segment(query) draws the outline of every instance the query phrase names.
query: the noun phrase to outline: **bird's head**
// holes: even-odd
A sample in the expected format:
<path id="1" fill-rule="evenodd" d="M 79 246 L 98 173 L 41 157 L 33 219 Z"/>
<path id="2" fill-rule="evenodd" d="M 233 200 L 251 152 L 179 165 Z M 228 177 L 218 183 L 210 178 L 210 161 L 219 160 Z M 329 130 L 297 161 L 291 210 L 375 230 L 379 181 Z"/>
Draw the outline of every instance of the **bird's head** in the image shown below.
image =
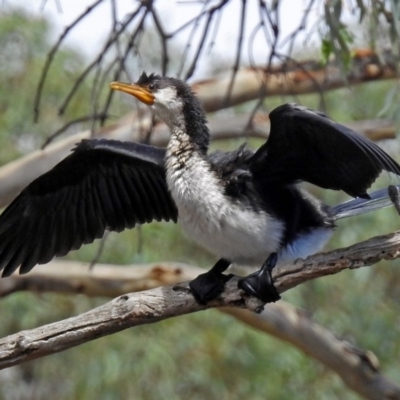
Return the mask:
<path id="1" fill-rule="evenodd" d="M 111 89 L 119 90 L 132 95 L 145 104 L 162 120 L 168 125 L 172 133 L 177 132 L 185 132 L 198 147 L 202 151 L 206 152 L 209 144 L 209 132 L 206 123 L 206 119 L 199 100 L 192 91 L 189 85 L 183 81 L 176 78 L 162 76 L 153 74 L 147 75 L 144 71 L 137 82 L 131 84 L 116 82 L 110 84 Z"/>
<path id="2" fill-rule="evenodd" d="M 156 115 L 170 126 L 178 120 L 183 118 L 183 112 L 186 102 L 194 101 L 194 96 L 189 86 L 184 82 L 176 78 L 164 77 L 154 74 L 147 75 L 144 71 L 137 82 L 130 84 L 118 82 L 113 82 L 109 85 L 111 89 L 118 90 L 132 95 L 140 101 L 148 106 Z"/>

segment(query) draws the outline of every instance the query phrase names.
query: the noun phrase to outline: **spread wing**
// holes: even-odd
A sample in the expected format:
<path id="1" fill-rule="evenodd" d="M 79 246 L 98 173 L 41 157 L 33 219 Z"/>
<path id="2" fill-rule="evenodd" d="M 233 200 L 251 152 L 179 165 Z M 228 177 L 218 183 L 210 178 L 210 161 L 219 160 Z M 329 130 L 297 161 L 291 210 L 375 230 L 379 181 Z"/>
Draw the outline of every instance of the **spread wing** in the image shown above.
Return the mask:
<path id="1" fill-rule="evenodd" d="M 48 262 L 55 256 L 61 256 L 103 236 L 106 229 L 118 231 L 155 220 L 177 221 L 177 210 L 167 188 L 164 165 L 165 150 L 141 144 L 101 139 L 94 139 L 81 141 L 71 154 L 49 171 L 35 180 L 22 191 L 0 216 L 0 270 L 4 269 L 2 276 L 8 276 L 20 266 L 20 273 L 28 273 L 35 265 Z"/>
<path id="2" fill-rule="evenodd" d="M 324 188 L 344 191 L 354 197 L 368 197 L 366 192 L 382 170 L 400 175 L 400 166 L 386 153 L 372 141 L 344 126 L 332 121 L 324 115 L 293 104 L 286 104 L 277 108 L 270 113 L 271 128 L 269 138 L 265 144 L 256 152 L 251 161 L 251 170 L 256 177 L 264 181 L 283 183 L 291 183 L 297 181 L 306 181 Z"/>

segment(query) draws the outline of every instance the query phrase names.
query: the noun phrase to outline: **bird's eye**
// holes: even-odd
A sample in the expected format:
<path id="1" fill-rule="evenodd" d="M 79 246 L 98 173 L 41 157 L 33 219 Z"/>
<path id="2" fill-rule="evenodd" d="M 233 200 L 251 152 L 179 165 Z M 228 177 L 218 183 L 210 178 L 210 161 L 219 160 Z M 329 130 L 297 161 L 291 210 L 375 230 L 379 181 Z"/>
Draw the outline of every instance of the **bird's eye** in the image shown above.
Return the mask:
<path id="1" fill-rule="evenodd" d="M 149 84 L 148 87 L 149 90 L 154 90 L 155 89 L 155 85 L 153 84 Z"/>

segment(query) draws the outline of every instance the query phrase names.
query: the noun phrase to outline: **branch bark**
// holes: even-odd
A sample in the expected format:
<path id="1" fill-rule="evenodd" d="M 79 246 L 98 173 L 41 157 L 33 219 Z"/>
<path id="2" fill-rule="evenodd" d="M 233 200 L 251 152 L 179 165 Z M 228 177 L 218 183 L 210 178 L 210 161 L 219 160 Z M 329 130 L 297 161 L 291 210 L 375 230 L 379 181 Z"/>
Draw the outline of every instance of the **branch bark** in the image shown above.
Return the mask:
<path id="1" fill-rule="evenodd" d="M 348 387 L 366 399 L 381 400 L 385 399 L 389 400 L 400 399 L 400 385 L 389 380 L 380 373 L 379 359 L 370 351 L 358 348 L 348 342 L 339 339 L 328 330 L 315 322 L 304 310 L 298 309 L 286 303 L 280 302 L 272 305 L 268 305 L 260 315 L 236 308 L 223 309 L 224 312 L 230 314 L 257 329 L 277 337 L 292 344 L 309 356 L 317 360 L 330 369 L 336 372 Z"/>
<path id="2" fill-rule="evenodd" d="M 4 368 L 47 355 L 52 354 L 97 338 L 134 326 L 156 322 L 173 316 L 182 315 L 214 307 L 232 307 L 227 312 L 239 315 L 248 323 L 263 326 L 263 330 L 273 332 L 280 331 L 283 338 L 332 368 L 338 373 L 349 387 L 368 399 L 400 399 L 400 387 L 389 381 L 380 374 L 378 364 L 373 354 L 355 348 L 335 338 L 330 333 L 311 321 L 299 311 L 290 310 L 276 320 L 278 311 L 274 314 L 274 309 L 279 310 L 279 304 L 267 306 L 262 315 L 265 325 L 255 315 L 243 314 L 236 308 L 246 308 L 253 311 L 259 310 L 262 305 L 259 300 L 248 297 L 237 288 L 237 278 L 233 277 L 228 283 L 221 297 L 206 306 L 200 305 L 194 300 L 188 289 L 187 283 L 123 295 L 102 306 L 76 317 L 12 335 L 0 340 L 0 368 Z M 299 260 L 294 265 L 278 267 L 273 275 L 276 286 L 280 293 L 311 279 L 330 274 L 338 273 L 344 269 L 355 268 L 376 263 L 383 259 L 392 259 L 400 257 L 400 231 L 388 235 L 375 237 L 350 247 L 316 255 L 304 260 Z M 275 318 L 275 326 L 269 322 Z M 298 328 L 303 334 L 299 335 Z"/>
<path id="3" fill-rule="evenodd" d="M 37 266 L 28 274 L 23 275 L 14 274 L 8 278 L 0 280 L 0 299 L 18 291 L 66 293 L 77 293 L 89 296 L 100 296 L 115 297 L 126 293 L 142 291 L 162 286 L 171 285 L 184 281 L 191 280 L 203 273 L 204 269 L 186 264 L 167 262 L 129 266 L 97 264 L 91 269 L 89 263 L 54 260 L 48 264 Z"/>
<path id="4" fill-rule="evenodd" d="M 390 51 L 384 52 L 380 58 L 372 49 L 359 49 L 354 51 L 347 76 L 343 76 L 343 71 L 335 60 L 331 60 L 326 66 L 315 60 L 308 60 L 300 62 L 292 61 L 268 68 L 255 67 L 238 70 L 232 85 L 230 75 L 220 79 L 209 79 L 194 84 L 193 88 L 200 98 L 206 111 L 211 112 L 243 103 L 251 100 L 278 95 L 297 95 L 311 93 L 320 93 L 325 91 L 376 80 L 394 79 L 398 76 L 396 59 Z"/>

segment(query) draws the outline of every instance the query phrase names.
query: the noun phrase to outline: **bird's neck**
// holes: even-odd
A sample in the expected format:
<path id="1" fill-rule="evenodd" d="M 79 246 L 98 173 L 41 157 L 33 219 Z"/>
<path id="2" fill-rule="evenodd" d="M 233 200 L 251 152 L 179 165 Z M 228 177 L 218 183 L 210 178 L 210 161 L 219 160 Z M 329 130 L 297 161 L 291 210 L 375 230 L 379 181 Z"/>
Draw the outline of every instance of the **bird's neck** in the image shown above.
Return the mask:
<path id="1" fill-rule="evenodd" d="M 209 144 L 209 133 L 204 114 L 198 101 L 195 99 L 187 104 L 184 103 L 180 110 L 175 115 L 170 113 L 170 119 L 163 119 L 168 125 L 170 130 L 171 136 L 167 149 L 166 158 L 167 180 L 169 189 L 179 209 L 183 212 L 182 208 L 193 209 L 193 204 L 198 204 L 193 200 L 206 197 L 203 191 L 210 185 L 206 182 L 215 180 L 207 158 L 207 152 Z"/>
<path id="2" fill-rule="evenodd" d="M 167 149 L 166 158 L 167 180 L 169 188 L 179 207 L 181 200 L 185 202 L 189 199 L 199 197 L 199 190 L 204 185 L 204 180 L 209 178 L 213 175 L 207 157 L 207 153 L 209 142 L 209 133 L 204 115 L 199 104 L 197 108 L 190 109 L 190 104 L 179 113 L 177 118 L 165 119 L 170 129 L 171 137 Z M 185 194 L 186 200 L 180 197 Z"/>
<path id="3" fill-rule="evenodd" d="M 194 153 L 203 156 L 207 154 L 210 138 L 209 130 L 206 124 L 206 119 L 200 103 L 197 98 L 192 98 L 191 101 L 184 102 L 181 110 L 174 115 L 164 119 L 169 127 L 171 134 L 171 138 L 170 145 L 168 146 L 170 155 L 176 153 L 179 155 Z"/>
<path id="4" fill-rule="evenodd" d="M 168 180 L 170 185 L 175 180 L 173 177 L 177 178 L 177 177 L 197 169 L 199 161 L 203 164 L 209 164 L 206 158 L 208 146 L 205 146 L 201 143 L 197 143 L 190 134 L 188 134 L 184 126 L 179 125 L 170 126 L 171 137 L 167 147 L 166 160 L 166 165 L 168 172 L 169 179 Z"/>

